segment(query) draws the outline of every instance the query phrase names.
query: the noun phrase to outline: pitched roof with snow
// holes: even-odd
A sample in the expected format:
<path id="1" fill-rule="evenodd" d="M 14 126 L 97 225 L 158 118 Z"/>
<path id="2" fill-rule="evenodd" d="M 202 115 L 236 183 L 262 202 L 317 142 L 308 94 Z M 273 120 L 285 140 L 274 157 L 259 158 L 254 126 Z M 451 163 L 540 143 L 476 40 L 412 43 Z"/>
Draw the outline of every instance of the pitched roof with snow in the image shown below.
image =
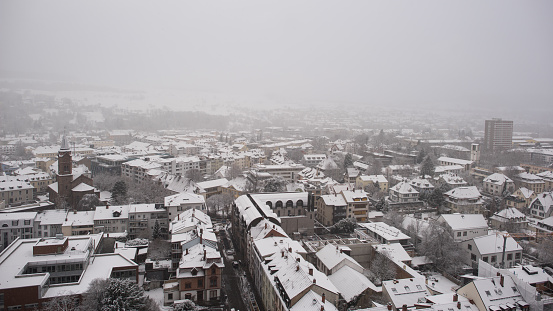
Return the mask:
<path id="1" fill-rule="evenodd" d="M 410 184 L 404 181 L 403 181 L 390 188 L 390 191 L 394 191 L 399 193 L 402 194 L 419 193 L 418 191 L 413 188 Z"/>
<path id="2" fill-rule="evenodd" d="M 397 309 L 400 309 L 404 304 L 410 307 L 414 306 L 420 299 L 430 295 L 430 292 L 427 290 L 424 278 L 411 278 L 409 279 L 403 279 L 383 281 L 382 286 L 386 291 L 389 295 L 392 303 Z"/>
<path id="3" fill-rule="evenodd" d="M 458 187 L 453 189 L 449 191 L 444 194 L 452 198 L 459 199 L 474 199 L 482 197 L 476 186 L 469 186 L 467 187 Z"/>
<path id="4" fill-rule="evenodd" d="M 492 234 L 473 238 L 473 240 L 478 250 L 481 255 L 501 253 L 503 250 L 504 238 L 502 234 Z M 508 236 L 506 241 L 505 252 L 508 252 L 520 250 L 522 251 L 522 248 L 512 237 Z"/>
<path id="5" fill-rule="evenodd" d="M 344 266 L 328 277 L 337 288 L 345 299 L 348 302 L 352 300 L 357 296 L 364 292 L 366 289 L 370 289 L 376 292 L 381 291 L 381 287 L 376 286 L 364 275 L 348 266 Z"/>
<path id="6" fill-rule="evenodd" d="M 328 244 L 316 253 L 315 255 L 324 266 L 329 270 L 331 270 L 339 264 L 344 261 L 348 261 L 351 263 L 361 271 L 363 270 L 363 267 L 352 258 L 348 255 L 340 250 L 340 246 L 336 246 L 332 244 Z"/>
<path id="7" fill-rule="evenodd" d="M 483 182 L 490 183 L 496 185 L 502 185 L 506 183 L 509 183 L 514 182 L 511 179 L 503 174 L 497 173 L 493 173 L 495 174 L 490 175 L 483 180 Z"/>
<path id="8" fill-rule="evenodd" d="M 453 230 L 465 230 L 479 228 L 489 228 L 486 220 L 482 214 L 463 214 L 455 213 L 453 214 L 442 214 L 439 219 L 443 219 L 451 228 Z"/>
<path id="9" fill-rule="evenodd" d="M 184 204 L 205 204 L 205 200 L 203 196 L 192 193 L 186 192 L 182 192 L 184 193 L 181 193 L 165 197 L 164 201 L 166 207 L 179 206 L 183 205 Z"/>

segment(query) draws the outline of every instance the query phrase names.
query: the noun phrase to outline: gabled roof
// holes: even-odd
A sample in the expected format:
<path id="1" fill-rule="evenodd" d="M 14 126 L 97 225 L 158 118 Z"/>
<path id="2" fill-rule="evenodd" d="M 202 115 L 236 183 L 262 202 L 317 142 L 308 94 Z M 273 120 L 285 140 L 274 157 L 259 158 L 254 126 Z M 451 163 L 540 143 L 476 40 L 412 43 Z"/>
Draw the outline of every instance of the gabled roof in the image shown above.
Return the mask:
<path id="1" fill-rule="evenodd" d="M 532 201 L 530 205 L 533 206 L 538 201 L 540 205 L 544 207 L 544 212 L 547 213 L 549 212 L 549 209 L 553 207 L 553 192 L 545 192 L 538 194 L 536 198 Z"/>
<path id="2" fill-rule="evenodd" d="M 469 186 L 465 187 L 458 187 L 451 190 L 444 194 L 453 198 L 462 199 L 473 199 L 482 197 L 476 186 Z"/>
<path id="3" fill-rule="evenodd" d="M 511 304 L 516 306 L 516 302 L 525 300 L 518 291 L 517 286 L 509 276 L 504 276 L 504 282 L 502 287 L 500 283 L 500 277 L 487 278 L 474 280 L 473 283 L 487 311 L 494 305 L 497 309 L 501 305 Z"/>
<path id="4" fill-rule="evenodd" d="M 315 255 L 324 266 L 329 270 L 331 270 L 339 264 L 344 261 L 348 261 L 358 268 L 362 271 L 363 267 L 352 258 L 348 255 L 340 251 L 340 246 L 336 246 L 332 244 L 328 244 L 316 253 Z"/>
<path id="5" fill-rule="evenodd" d="M 403 279 L 383 281 L 382 286 L 386 291 L 389 295 L 392 303 L 395 307 L 399 309 L 405 304 L 409 307 L 410 306 L 414 306 L 420 299 L 430 295 L 430 292 L 427 290 L 424 278 L 412 278 L 408 279 Z"/>
<path id="6" fill-rule="evenodd" d="M 390 191 L 395 191 L 401 194 L 408 194 L 415 193 L 415 194 L 419 193 L 418 191 L 413 188 L 410 184 L 404 181 L 403 181 L 390 188 Z"/>
<path id="7" fill-rule="evenodd" d="M 508 177 L 503 174 L 497 173 L 495 173 L 490 175 L 483 180 L 483 182 L 490 183 L 496 185 L 502 185 L 505 183 L 512 183 L 513 181 Z"/>
<path id="8" fill-rule="evenodd" d="M 439 219 L 443 219 L 449 226 L 453 230 L 465 230 L 479 228 L 489 228 L 486 220 L 482 214 L 462 214 L 456 213 L 454 214 L 442 214 Z"/>
<path id="9" fill-rule="evenodd" d="M 203 196 L 197 194 L 186 192 L 182 192 L 184 193 L 181 193 L 165 197 L 164 201 L 166 207 L 179 206 L 183 205 L 184 204 L 204 204 L 205 200 Z"/>
<path id="10" fill-rule="evenodd" d="M 376 286 L 364 275 L 348 266 L 344 266 L 328 277 L 332 282 L 335 285 L 347 302 L 349 302 L 369 288 L 374 291 L 378 291 L 382 289 Z"/>
<path id="11" fill-rule="evenodd" d="M 481 255 L 491 254 L 502 253 L 503 251 L 504 238 L 502 234 L 492 234 L 473 238 L 476 247 Z M 506 241 L 505 252 L 521 250 L 522 252 L 522 248 L 512 237 L 508 236 Z"/>

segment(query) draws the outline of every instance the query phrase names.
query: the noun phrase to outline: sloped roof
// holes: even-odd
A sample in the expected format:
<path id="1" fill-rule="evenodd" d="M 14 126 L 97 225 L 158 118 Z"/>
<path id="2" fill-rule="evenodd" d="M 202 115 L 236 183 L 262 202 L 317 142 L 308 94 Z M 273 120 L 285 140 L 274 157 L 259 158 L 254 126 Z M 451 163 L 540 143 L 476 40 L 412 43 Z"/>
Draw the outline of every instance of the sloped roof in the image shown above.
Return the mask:
<path id="1" fill-rule="evenodd" d="M 344 266 L 328 277 L 337 288 L 345 299 L 349 302 L 362 293 L 368 288 L 372 289 L 374 291 L 378 291 L 379 287 L 375 286 L 368 278 L 361 273 L 355 270 L 348 266 Z"/>
<path id="2" fill-rule="evenodd" d="M 461 230 L 479 228 L 487 228 L 488 225 L 486 220 L 482 214 L 465 214 L 455 213 L 453 214 L 443 214 L 439 217 L 442 219 L 450 226 L 452 230 Z"/>

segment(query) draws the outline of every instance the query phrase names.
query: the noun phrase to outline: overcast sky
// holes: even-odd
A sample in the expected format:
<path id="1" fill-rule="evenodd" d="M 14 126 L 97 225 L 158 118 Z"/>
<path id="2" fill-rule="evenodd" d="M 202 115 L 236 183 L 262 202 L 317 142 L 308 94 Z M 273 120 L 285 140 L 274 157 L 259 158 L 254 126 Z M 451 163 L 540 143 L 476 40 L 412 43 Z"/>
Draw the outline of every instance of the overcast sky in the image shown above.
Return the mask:
<path id="1" fill-rule="evenodd" d="M 345 101 L 368 105 L 380 104 L 393 105 L 437 104 L 442 105 L 499 106 L 513 109 L 517 106 L 553 110 L 553 1 L 501 1 L 329 1 L 325 0 L 263 1 L 119 1 L 60 1 L 0 0 L 0 78 L 25 76 L 131 88 L 175 88 L 315 101 Z"/>

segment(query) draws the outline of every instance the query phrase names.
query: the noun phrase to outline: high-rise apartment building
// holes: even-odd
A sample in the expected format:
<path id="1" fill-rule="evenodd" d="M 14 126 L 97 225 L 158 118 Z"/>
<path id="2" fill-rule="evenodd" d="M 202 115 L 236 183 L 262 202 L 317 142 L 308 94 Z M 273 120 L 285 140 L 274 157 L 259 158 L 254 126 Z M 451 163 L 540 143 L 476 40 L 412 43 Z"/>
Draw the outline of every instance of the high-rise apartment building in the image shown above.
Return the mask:
<path id="1" fill-rule="evenodd" d="M 513 121 L 507 121 L 500 119 L 493 118 L 495 119 L 485 121 L 485 129 L 484 144 L 484 148 L 488 150 L 503 150 L 510 149 L 512 145 Z"/>

